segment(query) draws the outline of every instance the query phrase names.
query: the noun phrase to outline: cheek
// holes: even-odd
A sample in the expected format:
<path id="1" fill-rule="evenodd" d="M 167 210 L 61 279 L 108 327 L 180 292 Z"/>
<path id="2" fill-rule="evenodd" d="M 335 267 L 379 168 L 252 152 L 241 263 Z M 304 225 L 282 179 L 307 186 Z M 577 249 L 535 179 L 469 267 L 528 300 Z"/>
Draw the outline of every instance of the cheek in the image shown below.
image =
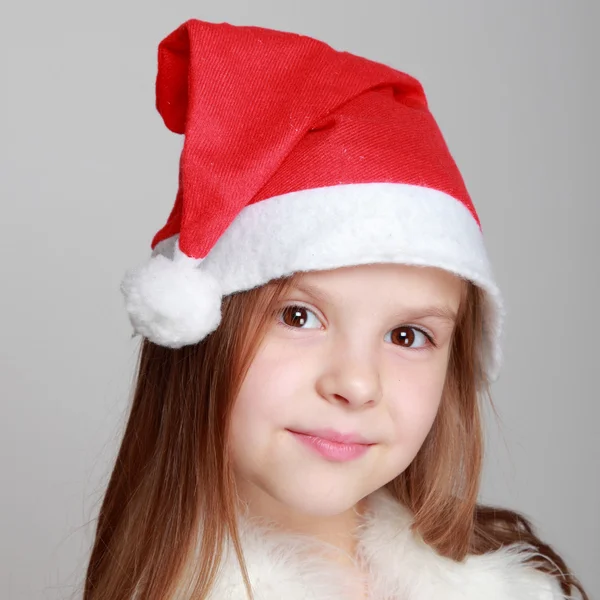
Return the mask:
<path id="1" fill-rule="evenodd" d="M 389 409 L 393 428 L 393 437 L 396 448 L 401 449 L 410 455 L 410 461 L 416 455 L 432 426 L 438 411 L 443 391 L 446 372 L 445 364 L 433 369 L 416 369 L 411 373 L 399 378 L 395 389 L 390 395 Z"/>
<path id="2" fill-rule="evenodd" d="M 263 347 L 255 357 L 242 384 L 232 410 L 230 438 L 231 445 L 238 448 L 238 452 L 251 452 L 268 451 L 268 445 L 272 438 L 273 434 L 290 424 L 301 409 L 297 402 L 310 381 L 309 370 L 305 361 L 299 361 L 296 357 L 283 355 L 272 343 Z"/>

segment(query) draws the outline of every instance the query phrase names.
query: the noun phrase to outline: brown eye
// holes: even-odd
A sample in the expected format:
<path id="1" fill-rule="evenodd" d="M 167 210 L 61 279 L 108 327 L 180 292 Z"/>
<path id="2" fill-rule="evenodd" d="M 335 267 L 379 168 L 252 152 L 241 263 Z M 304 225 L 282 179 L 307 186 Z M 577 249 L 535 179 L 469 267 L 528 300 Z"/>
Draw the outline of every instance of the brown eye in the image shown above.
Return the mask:
<path id="1" fill-rule="evenodd" d="M 396 328 L 392 333 L 392 341 L 402 346 L 410 347 L 414 344 L 415 336 L 413 328 L 407 327 Z"/>
<path id="2" fill-rule="evenodd" d="M 308 318 L 307 316 L 310 311 L 304 307 L 300 306 L 288 306 L 283 309 L 281 313 L 284 324 L 291 327 L 296 327 L 303 326 L 307 322 Z"/>
<path id="3" fill-rule="evenodd" d="M 424 346 L 431 341 L 425 333 L 414 327 L 409 326 L 405 326 L 394 329 L 391 333 L 391 342 L 403 347 L 410 348 L 414 347 L 419 348 Z"/>
<path id="4" fill-rule="evenodd" d="M 302 305 L 289 305 L 277 311 L 277 317 L 280 324 L 285 327 L 299 329 L 322 329 L 322 323 L 316 313 Z"/>

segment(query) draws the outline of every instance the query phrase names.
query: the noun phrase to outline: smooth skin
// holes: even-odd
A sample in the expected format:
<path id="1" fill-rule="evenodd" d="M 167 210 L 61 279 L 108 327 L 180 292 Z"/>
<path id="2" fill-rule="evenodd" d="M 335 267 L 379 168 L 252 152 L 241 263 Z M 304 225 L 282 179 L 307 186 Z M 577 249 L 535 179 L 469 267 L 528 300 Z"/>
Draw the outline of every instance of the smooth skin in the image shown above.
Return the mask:
<path id="1" fill-rule="evenodd" d="M 304 273 L 298 284 L 283 299 L 243 383 L 233 409 L 230 440 L 239 495 L 252 514 L 269 518 L 288 530 L 307 534 L 333 544 L 352 557 L 354 549 L 352 532 L 361 513 L 362 500 L 404 471 L 416 456 L 430 430 L 438 410 L 447 369 L 450 346 L 464 281 L 450 273 L 436 268 L 389 264 L 373 264 Z M 362 456 L 343 462 L 328 460 L 299 440 L 291 431 L 312 431 L 325 428 L 360 435 L 373 444 Z"/>

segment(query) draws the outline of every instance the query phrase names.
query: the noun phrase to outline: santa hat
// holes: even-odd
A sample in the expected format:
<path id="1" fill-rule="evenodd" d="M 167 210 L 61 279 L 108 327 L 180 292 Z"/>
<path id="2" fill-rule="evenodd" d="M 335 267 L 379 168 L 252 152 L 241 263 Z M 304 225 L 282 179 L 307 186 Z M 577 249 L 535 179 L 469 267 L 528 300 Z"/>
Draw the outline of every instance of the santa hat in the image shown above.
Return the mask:
<path id="1" fill-rule="evenodd" d="M 220 325 L 222 296 L 256 287 L 298 271 L 319 270 L 372 263 L 395 263 L 439 267 L 471 281 L 485 291 L 484 356 L 488 376 L 494 381 L 500 364 L 501 297 L 493 277 L 483 241 L 479 219 L 462 178 L 428 106 L 422 86 L 415 78 L 385 65 L 348 53 L 306 36 L 251 26 L 238 26 L 192 19 L 182 24 L 159 44 L 155 103 L 168 129 L 185 136 L 180 160 L 178 192 L 168 220 L 152 239 L 150 260 L 127 273 L 121 285 L 133 330 L 157 344 L 174 348 L 199 342 Z"/>

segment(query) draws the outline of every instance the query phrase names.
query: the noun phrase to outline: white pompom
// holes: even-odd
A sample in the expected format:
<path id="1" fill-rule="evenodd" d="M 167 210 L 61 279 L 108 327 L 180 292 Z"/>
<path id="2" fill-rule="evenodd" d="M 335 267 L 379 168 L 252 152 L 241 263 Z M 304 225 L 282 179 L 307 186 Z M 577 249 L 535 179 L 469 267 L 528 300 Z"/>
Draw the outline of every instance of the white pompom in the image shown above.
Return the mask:
<path id="1" fill-rule="evenodd" d="M 135 331 L 158 345 L 177 348 L 198 342 L 218 327 L 221 319 L 222 292 L 217 281 L 212 275 L 197 267 L 199 261 L 173 260 L 158 254 L 142 265 L 127 272 L 121 284 L 121 290 L 125 298 L 128 314 Z"/>

